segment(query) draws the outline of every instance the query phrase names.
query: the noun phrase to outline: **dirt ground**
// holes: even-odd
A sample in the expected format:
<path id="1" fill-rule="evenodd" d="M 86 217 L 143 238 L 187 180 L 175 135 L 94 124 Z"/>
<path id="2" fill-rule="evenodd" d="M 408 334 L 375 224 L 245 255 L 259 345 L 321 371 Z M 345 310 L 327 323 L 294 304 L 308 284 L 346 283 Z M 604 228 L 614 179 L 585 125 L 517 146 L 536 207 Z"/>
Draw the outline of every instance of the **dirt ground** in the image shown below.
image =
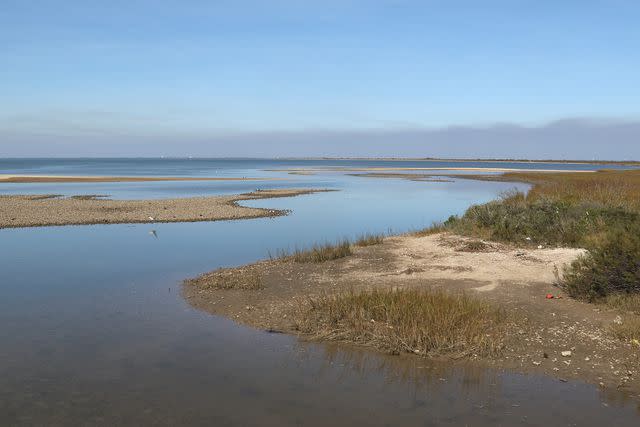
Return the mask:
<path id="1" fill-rule="evenodd" d="M 238 205 L 238 201 L 297 196 L 327 190 L 301 189 L 279 189 L 277 190 L 263 190 L 232 196 L 199 197 L 167 199 L 135 200 L 113 200 L 91 195 L 84 196 L 62 197 L 54 195 L 0 195 L 0 228 L 32 227 L 41 226 L 93 224 L 134 223 L 214 221 L 278 216 L 288 213 L 282 210 L 242 207 Z"/>
<path id="2" fill-rule="evenodd" d="M 615 338 L 609 329 L 618 316 L 616 311 L 571 299 L 555 286 L 557 271 L 581 254 L 582 250 L 561 248 L 523 249 L 490 242 L 480 250 L 469 245 L 470 239 L 448 234 L 435 234 L 423 237 L 401 236 L 386 238 L 382 244 L 361 248 L 355 247 L 353 256 L 322 263 L 298 263 L 285 259 L 264 261 L 232 269 L 218 270 L 184 282 L 183 296 L 195 307 L 211 313 L 232 318 L 241 323 L 271 331 L 296 333 L 293 318 L 302 301 L 314 295 L 335 293 L 355 289 L 419 287 L 476 295 L 506 309 L 515 321 L 507 336 L 505 350 L 500 357 L 479 361 L 490 366 L 522 372 L 536 372 L 556 377 L 560 380 L 579 379 L 597 384 L 604 388 L 618 388 L 640 394 L 640 349 Z M 212 285 L 221 274 L 238 278 L 260 277 L 261 289 L 216 289 Z M 555 298 L 547 299 L 549 293 Z"/>

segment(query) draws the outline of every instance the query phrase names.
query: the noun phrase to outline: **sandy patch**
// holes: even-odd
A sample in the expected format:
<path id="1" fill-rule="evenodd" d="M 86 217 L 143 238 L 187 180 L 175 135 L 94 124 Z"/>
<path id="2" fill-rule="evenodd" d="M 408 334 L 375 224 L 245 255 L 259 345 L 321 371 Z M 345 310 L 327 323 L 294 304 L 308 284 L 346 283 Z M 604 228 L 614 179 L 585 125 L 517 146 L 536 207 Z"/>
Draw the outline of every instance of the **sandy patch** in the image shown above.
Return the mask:
<path id="1" fill-rule="evenodd" d="M 20 195 L 0 196 L 0 228 L 7 228 L 64 225 L 131 223 L 184 222 L 209 221 L 264 217 L 286 215 L 286 211 L 280 210 L 244 207 L 239 205 L 238 201 L 303 195 L 325 190 L 301 189 L 280 189 L 276 190 L 263 190 L 232 196 L 198 197 L 186 198 L 140 200 L 115 200 L 105 199 L 101 196 L 78 196 L 63 198 L 53 195 Z"/>

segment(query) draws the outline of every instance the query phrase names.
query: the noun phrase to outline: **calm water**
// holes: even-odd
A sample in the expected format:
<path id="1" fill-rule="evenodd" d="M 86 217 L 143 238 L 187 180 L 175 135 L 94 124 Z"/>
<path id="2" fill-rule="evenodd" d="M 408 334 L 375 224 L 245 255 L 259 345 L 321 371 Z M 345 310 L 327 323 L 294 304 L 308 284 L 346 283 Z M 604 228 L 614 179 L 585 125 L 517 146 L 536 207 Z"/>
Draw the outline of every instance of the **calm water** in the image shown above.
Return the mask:
<path id="1" fill-rule="evenodd" d="M 352 348 L 302 343 L 292 337 L 264 333 L 191 309 L 180 296 L 180 280 L 204 271 L 254 261 L 282 248 L 301 247 L 367 232 L 402 231 L 423 227 L 465 210 L 468 204 L 490 200 L 514 184 L 456 180 L 452 182 L 418 182 L 350 177 L 336 172 L 303 177 L 262 170 L 275 168 L 332 165 L 336 162 L 228 160 L 0 160 L 0 173 L 14 173 L 126 175 L 241 176 L 284 177 L 285 181 L 79 184 L 1 184 L 0 192 L 77 194 L 98 193 L 120 198 L 167 197 L 228 193 L 278 187 L 320 187 L 341 190 L 287 199 L 252 201 L 250 205 L 291 209 L 292 215 L 277 218 L 203 223 L 82 226 L 0 230 L 0 425 L 138 425 L 142 424 L 245 425 L 520 425 L 602 425 L 639 425 L 637 402 L 616 393 L 605 395 L 592 385 L 480 369 L 473 366 L 453 368 L 410 358 L 385 356 Z"/>

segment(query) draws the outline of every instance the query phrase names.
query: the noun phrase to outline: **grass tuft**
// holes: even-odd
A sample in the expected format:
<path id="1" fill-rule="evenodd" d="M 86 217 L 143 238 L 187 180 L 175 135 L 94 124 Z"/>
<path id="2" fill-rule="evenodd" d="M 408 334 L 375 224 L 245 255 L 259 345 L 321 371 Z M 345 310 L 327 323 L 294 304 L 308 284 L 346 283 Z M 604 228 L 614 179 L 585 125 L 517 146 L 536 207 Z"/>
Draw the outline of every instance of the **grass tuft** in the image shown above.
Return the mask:
<path id="1" fill-rule="evenodd" d="M 342 294 L 312 298 L 299 311 L 297 325 L 299 330 L 316 338 L 356 343 L 373 347 L 396 354 L 406 352 L 427 356 L 444 355 L 455 357 L 474 355 L 486 356 L 498 353 L 501 349 L 506 316 L 504 312 L 482 301 L 463 294 L 451 294 L 443 292 L 412 289 L 397 290 L 375 290 L 360 292 L 353 291 Z"/>
<path id="2" fill-rule="evenodd" d="M 640 317 L 636 316 L 625 316 L 620 324 L 614 324 L 610 327 L 613 333 L 618 339 L 625 341 L 629 341 L 638 346 L 640 342 Z"/>
<path id="3" fill-rule="evenodd" d="M 445 223 L 439 222 L 435 222 L 430 226 L 423 229 L 411 232 L 410 235 L 417 237 L 424 237 L 438 233 L 449 231 Z M 455 217 L 451 216 L 450 219 Z"/>
<path id="4" fill-rule="evenodd" d="M 342 258 L 352 254 L 351 246 L 348 240 L 344 240 L 336 244 L 329 244 L 315 245 L 311 248 L 306 250 L 296 250 L 292 256 L 295 262 L 305 263 L 309 262 L 318 263 Z"/>
<path id="5" fill-rule="evenodd" d="M 381 234 L 375 234 L 367 233 L 357 238 L 354 244 L 359 247 L 363 247 L 375 245 L 382 244 L 384 240 L 384 236 Z"/>
<path id="6" fill-rule="evenodd" d="M 615 294 L 607 297 L 601 301 L 606 305 L 611 308 L 619 310 L 626 313 L 633 313 L 640 316 L 640 295 L 626 294 Z"/>
<path id="7" fill-rule="evenodd" d="M 462 252 L 481 252 L 485 251 L 491 247 L 482 241 L 478 240 L 472 240 L 466 242 L 460 247 L 455 250 Z"/>

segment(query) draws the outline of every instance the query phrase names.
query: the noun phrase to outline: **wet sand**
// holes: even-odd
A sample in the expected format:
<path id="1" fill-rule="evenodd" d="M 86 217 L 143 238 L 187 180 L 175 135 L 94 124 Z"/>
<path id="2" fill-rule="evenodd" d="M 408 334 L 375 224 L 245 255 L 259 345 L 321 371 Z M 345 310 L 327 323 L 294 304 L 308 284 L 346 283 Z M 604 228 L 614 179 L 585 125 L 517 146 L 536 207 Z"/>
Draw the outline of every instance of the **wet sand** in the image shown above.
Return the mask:
<path id="1" fill-rule="evenodd" d="M 229 177 L 155 177 L 133 176 L 90 176 L 36 175 L 20 175 L 0 174 L 0 183 L 96 183 L 119 182 L 143 182 L 166 181 L 236 181 L 277 180 L 281 178 Z"/>
<path id="2" fill-rule="evenodd" d="M 297 196 L 328 190 L 306 189 L 281 189 L 277 190 L 261 190 L 250 193 L 230 196 L 202 197 L 142 200 L 112 200 L 93 195 L 66 197 L 60 197 L 56 195 L 0 195 L 0 228 L 34 227 L 41 226 L 127 223 L 186 222 L 227 220 L 278 216 L 285 215 L 287 211 L 271 209 L 253 208 L 239 206 L 238 201 Z"/>
<path id="3" fill-rule="evenodd" d="M 544 374 L 561 380 L 574 379 L 584 380 L 604 388 L 617 388 L 636 393 L 640 392 L 640 349 L 615 338 L 610 330 L 618 312 L 571 299 L 555 286 L 555 272 L 581 254 L 583 250 L 562 248 L 524 249 L 486 241 L 486 249 L 475 253 L 464 249 L 469 239 L 449 234 L 436 234 L 424 237 L 402 236 L 387 238 L 382 244 L 363 248 L 354 248 L 354 255 L 322 263 L 297 263 L 289 259 L 270 260 L 237 268 L 218 270 L 184 282 L 183 294 L 191 305 L 208 312 L 225 316 L 254 327 L 296 334 L 296 313 L 309 297 L 355 290 L 413 287 L 468 293 L 504 308 L 513 316 L 514 321 L 505 338 L 505 349 L 500 356 L 476 360 L 493 367 L 527 373 L 532 372 Z M 260 289 L 219 289 L 215 286 L 221 275 L 226 278 L 261 277 Z M 561 298 L 546 299 L 547 293 Z"/>

